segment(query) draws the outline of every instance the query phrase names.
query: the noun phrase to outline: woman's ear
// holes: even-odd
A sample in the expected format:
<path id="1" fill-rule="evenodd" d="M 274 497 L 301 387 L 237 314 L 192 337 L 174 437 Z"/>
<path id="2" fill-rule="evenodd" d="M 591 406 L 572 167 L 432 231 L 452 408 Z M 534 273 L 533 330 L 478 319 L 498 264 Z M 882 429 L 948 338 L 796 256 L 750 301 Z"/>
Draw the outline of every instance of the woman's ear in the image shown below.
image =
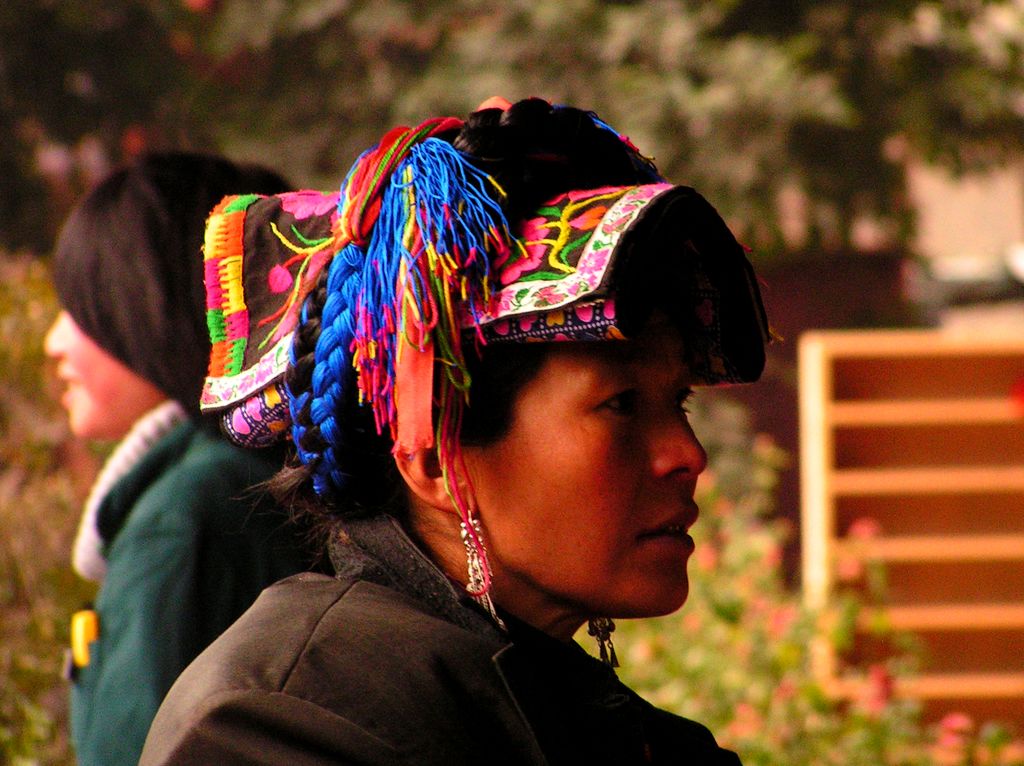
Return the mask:
<path id="1" fill-rule="evenodd" d="M 459 582 L 466 582 L 466 566 L 465 549 L 459 533 L 459 517 L 446 489 L 446 485 L 436 451 L 430 448 L 422 448 L 410 455 L 396 454 L 394 458 L 398 470 L 408 488 L 408 519 L 412 533 L 430 552 L 435 561 L 450 577 Z"/>
<path id="2" fill-rule="evenodd" d="M 448 512 L 453 512 L 452 503 L 446 488 L 442 470 L 435 450 L 428 448 L 422 448 L 409 455 L 396 454 L 394 458 L 398 470 L 413 496 L 429 507 Z"/>

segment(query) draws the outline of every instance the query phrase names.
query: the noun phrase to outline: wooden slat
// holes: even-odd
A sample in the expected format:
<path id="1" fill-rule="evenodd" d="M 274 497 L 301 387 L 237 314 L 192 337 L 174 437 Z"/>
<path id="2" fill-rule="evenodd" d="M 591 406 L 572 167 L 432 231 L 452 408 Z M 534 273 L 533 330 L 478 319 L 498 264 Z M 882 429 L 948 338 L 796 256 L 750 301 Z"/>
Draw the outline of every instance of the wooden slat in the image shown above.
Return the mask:
<path id="1" fill-rule="evenodd" d="M 918 536 L 878 537 L 860 540 L 843 539 L 835 542 L 836 555 L 864 559 L 909 562 L 988 561 L 1024 560 L 1024 534 L 997 534 L 996 535 Z"/>
<path id="2" fill-rule="evenodd" d="M 851 496 L 905 494 L 961 494 L 985 492 L 1024 492 L 1024 466 L 1002 466 L 964 467 L 954 466 L 932 468 L 864 469 L 846 469 L 833 472 L 831 479 L 831 488 L 834 494 Z"/>
<path id="3" fill-rule="evenodd" d="M 916 677 L 896 680 L 894 691 L 898 696 L 920 699 L 1020 699 L 1024 705 L 1024 673 L 947 673 L 943 674 L 924 674 Z M 834 679 L 826 685 L 827 691 L 837 697 L 854 698 L 862 696 L 866 692 L 867 682 L 861 679 Z"/>
<path id="4" fill-rule="evenodd" d="M 1024 340 L 1014 333 L 969 334 L 937 331 L 929 329 L 915 330 L 871 330 L 809 331 L 802 336 L 825 345 L 830 356 L 844 358 L 906 358 L 954 355 L 965 357 L 1024 354 Z"/>
<path id="5" fill-rule="evenodd" d="M 1014 629 L 1024 628 L 1024 603 L 993 604 L 947 604 L 888 607 L 866 610 L 859 616 L 858 623 L 865 629 L 882 620 L 894 630 L 939 630 L 962 631 Z"/>
<path id="6" fill-rule="evenodd" d="M 837 556 L 912 564 L 908 571 L 955 577 L 961 566 L 972 571 L 987 562 L 990 570 L 1016 570 L 1024 558 L 1024 534 L 923 535 L 924 527 L 906 529 L 914 534 L 858 540 L 840 537 L 836 519 L 837 508 L 856 505 L 860 515 L 870 515 L 872 505 L 898 508 L 899 498 L 914 498 L 918 506 L 934 498 L 964 514 L 985 514 L 985 505 L 994 499 L 1001 512 L 1024 494 L 1024 464 L 1016 458 L 1021 442 L 999 443 L 1018 438 L 1018 425 L 1024 426 L 1024 404 L 1012 394 L 1024 372 L 1024 339 L 1018 334 L 954 334 L 932 331 L 827 331 L 803 334 L 800 340 L 801 469 L 802 493 L 805 598 L 813 607 L 824 607 L 831 594 Z M 883 620 L 895 630 L 933 631 L 948 643 L 983 638 L 991 644 L 997 635 L 1024 635 L 1024 595 L 1011 588 L 988 588 L 974 581 L 976 597 L 964 604 L 907 602 L 864 611 L 859 617 L 861 629 Z M 1024 710 L 1024 675 L 1016 662 L 1004 672 L 933 673 L 896 681 L 896 693 L 941 706 L 970 700 L 1008 710 Z M 812 655 L 815 673 L 829 692 L 853 699 L 871 691 L 869 681 L 842 675 L 840 659 L 823 636 L 817 637 Z M 991 428 L 997 451 L 965 455 L 974 465 L 937 465 L 940 461 L 959 462 L 961 455 L 936 449 L 938 432 L 948 432 L 951 445 L 971 450 L 971 439 Z M 925 451 L 904 456 L 896 447 L 873 451 L 864 445 L 875 438 Z M 876 455 L 883 465 L 867 468 L 862 455 Z M 939 598 L 955 598 L 944 590 L 934 594 Z M 1012 529 L 989 523 L 987 530 Z"/>
<path id="7" fill-rule="evenodd" d="M 994 424 L 1024 422 L 1024 405 L 1014 399 L 993 397 L 966 399 L 894 400 L 844 402 L 832 404 L 829 409 L 831 425 L 842 427 L 866 427 L 922 425 Z"/>
<path id="8" fill-rule="evenodd" d="M 831 456 L 834 451 L 833 433 L 824 416 L 829 401 L 834 397 L 833 381 L 826 355 L 825 345 L 810 335 L 800 338 L 799 360 L 800 436 L 801 444 L 800 455 L 802 578 L 805 601 L 812 608 L 820 608 L 826 605 L 832 585 L 832 570 L 829 556 L 831 541 L 836 536 L 834 503 L 829 486 Z M 823 660 L 815 664 L 823 668 L 828 663 Z M 818 652 L 819 660 L 825 655 Z"/>

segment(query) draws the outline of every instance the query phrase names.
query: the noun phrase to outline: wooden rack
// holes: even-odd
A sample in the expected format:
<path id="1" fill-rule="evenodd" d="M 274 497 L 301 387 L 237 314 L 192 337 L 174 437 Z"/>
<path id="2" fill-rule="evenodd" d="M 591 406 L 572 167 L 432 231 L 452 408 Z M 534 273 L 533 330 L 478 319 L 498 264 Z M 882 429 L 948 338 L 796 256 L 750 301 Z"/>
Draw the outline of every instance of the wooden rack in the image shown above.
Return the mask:
<path id="1" fill-rule="evenodd" d="M 803 585 L 805 597 L 813 608 L 827 608 L 838 585 L 840 561 L 884 562 L 889 582 L 885 604 L 860 615 L 860 632 L 881 620 L 893 628 L 918 634 L 926 654 L 921 674 L 897 685 L 896 692 L 921 698 L 932 716 L 960 709 L 980 717 L 1012 722 L 1024 730 L 1024 338 L 953 335 L 939 331 L 834 331 L 806 333 L 799 342 Z M 815 671 L 831 692 L 845 697 L 859 694 L 866 656 L 837 656 L 823 640 L 813 650 Z M 864 539 L 855 532 L 866 518 L 878 531 Z"/>

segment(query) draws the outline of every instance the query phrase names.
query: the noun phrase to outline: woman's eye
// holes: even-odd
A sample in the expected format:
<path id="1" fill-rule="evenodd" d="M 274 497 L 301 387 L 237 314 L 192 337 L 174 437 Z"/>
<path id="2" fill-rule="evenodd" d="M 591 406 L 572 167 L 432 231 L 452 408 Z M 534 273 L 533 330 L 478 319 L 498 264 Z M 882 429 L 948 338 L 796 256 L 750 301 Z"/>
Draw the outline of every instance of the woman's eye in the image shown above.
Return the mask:
<path id="1" fill-rule="evenodd" d="M 616 413 L 631 414 L 635 412 L 638 399 L 638 395 L 636 391 L 632 390 L 628 390 L 617 393 L 603 402 L 604 407 Z"/>

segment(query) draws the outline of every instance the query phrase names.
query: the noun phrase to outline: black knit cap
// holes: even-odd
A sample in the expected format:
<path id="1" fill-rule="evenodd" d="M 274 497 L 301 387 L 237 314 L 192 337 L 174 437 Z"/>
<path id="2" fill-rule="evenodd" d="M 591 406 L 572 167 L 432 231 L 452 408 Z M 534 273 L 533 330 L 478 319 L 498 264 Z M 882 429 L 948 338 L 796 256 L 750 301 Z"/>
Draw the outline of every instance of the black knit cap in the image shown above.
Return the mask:
<path id="1" fill-rule="evenodd" d="M 71 212 L 58 239 L 53 260 L 54 281 L 60 301 L 82 331 L 131 370 L 152 383 L 193 414 L 198 414 L 198 401 L 209 358 L 209 341 L 205 317 L 202 247 L 205 222 L 210 211 L 225 195 L 245 193 L 275 194 L 291 186 L 268 168 L 251 165 L 241 166 L 217 157 L 187 153 L 147 154 L 103 179 Z"/>

